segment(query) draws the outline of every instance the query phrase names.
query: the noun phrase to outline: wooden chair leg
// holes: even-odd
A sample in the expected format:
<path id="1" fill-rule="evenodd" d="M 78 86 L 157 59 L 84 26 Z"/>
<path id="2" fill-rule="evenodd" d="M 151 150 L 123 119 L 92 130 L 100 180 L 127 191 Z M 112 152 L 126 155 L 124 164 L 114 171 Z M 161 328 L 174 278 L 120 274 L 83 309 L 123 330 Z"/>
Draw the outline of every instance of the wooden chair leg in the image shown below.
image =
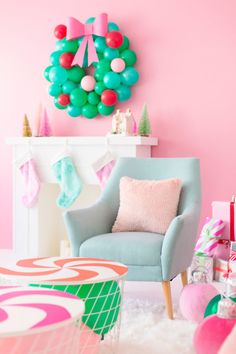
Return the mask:
<path id="1" fill-rule="evenodd" d="M 188 280 L 187 271 L 183 271 L 185 272 L 181 272 L 181 278 L 183 287 L 187 285 L 188 284 Z"/>
<path id="2" fill-rule="evenodd" d="M 171 290 L 170 281 L 164 281 L 163 280 L 162 285 L 164 296 L 166 307 L 168 318 L 172 320 L 173 318 L 173 308 L 172 301 Z"/>

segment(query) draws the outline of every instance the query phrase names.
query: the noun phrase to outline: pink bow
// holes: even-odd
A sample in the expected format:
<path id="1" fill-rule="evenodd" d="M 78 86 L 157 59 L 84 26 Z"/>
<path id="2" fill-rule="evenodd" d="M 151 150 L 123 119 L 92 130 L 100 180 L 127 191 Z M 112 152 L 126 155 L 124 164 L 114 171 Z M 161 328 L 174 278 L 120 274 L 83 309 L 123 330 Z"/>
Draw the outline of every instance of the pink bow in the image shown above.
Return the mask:
<path id="1" fill-rule="evenodd" d="M 92 35 L 96 35 L 100 36 L 105 37 L 107 33 L 107 25 L 108 21 L 107 18 L 107 14 L 103 13 L 98 16 L 92 24 L 83 24 L 79 21 L 73 17 L 69 17 L 69 20 L 67 28 L 67 38 L 68 40 L 77 38 L 83 36 L 84 37 L 74 58 L 72 65 L 78 64 L 82 68 L 86 47 L 88 43 L 88 65 L 95 61 L 98 61 L 98 57 L 96 51 Z"/>

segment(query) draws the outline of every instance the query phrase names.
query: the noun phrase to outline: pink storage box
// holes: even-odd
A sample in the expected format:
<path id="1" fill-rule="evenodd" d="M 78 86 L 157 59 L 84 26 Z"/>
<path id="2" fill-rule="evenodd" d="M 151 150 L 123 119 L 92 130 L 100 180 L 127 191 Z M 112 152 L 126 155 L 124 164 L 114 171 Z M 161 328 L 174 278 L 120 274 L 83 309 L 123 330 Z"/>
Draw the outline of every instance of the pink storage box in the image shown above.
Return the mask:
<path id="1" fill-rule="evenodd" d="M 212 217 L 214 218 L 218 218 L 224 221 L 225 222 L 225 226 L 222 235 L 221 239 L 226 239 L 230 240 L 230 204 L 232 203 L 228 202 L 218 201 L 213 201 L 212 204 Z M 234 235 L 236 235 L 236 203 L 234 203 L 234 216 L 235 214 L 234 221 Z M 236 240 L 234 239 L 235 240 L 231 240 L 232 241 Z"/>

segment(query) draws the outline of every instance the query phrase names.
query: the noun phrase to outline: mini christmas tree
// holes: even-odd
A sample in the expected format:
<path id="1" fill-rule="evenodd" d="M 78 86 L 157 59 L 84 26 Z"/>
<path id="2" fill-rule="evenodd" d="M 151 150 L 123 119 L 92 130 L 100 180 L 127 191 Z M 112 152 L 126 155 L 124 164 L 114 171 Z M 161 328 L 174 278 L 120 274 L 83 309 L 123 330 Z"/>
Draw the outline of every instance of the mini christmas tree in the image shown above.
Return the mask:
<path id="1" fill-rule="evenodd" d="M 52 134 L 51 126 L 50 125 L 48 115 L 46 109 L 44 109 L 43 112 L 42 116 L 40 121 L 39 132 L 38 136 L 42 136 L 40 137 L 47 136 L 51 136 Z"/>
<path id="2" fill-rule="evenodd" d="M 27 115 L 25 113 L 24 117 L 23 128 L 23 137 L 30 137 L 32 136 L 32 132 L 30 127 Z"/>
<path id="3" fill-rule="evenodd" d="M 147 136 L 150 135 L 151 131 L 151 128 L 148 113 L 147 109 L 147 105 L 145 104 L 143 108 L 140 120 L 139 125 L 138 131 L 139 135 L 143 136 Z"/>

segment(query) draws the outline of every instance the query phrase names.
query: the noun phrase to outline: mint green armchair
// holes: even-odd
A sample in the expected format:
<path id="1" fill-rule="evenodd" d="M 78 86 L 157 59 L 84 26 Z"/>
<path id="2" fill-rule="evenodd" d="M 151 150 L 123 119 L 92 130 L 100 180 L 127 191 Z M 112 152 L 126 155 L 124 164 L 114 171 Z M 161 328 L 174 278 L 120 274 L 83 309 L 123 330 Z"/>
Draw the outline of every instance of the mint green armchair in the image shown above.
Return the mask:
<path id="1" fill-rule="evenodd" d="M 121 158 L 116 164 L 107 185 L 100 198 L 95 204 L 88 208 L 65 212 L 64 217 L 69 239 L 71 244 L 73 256 L 106 258 L 126 264 L 129 268 L 127 280 L 140 281 L 155 281 L 162 282 L 168 317 L 172 319 L 173 315 L 170 281 L 180 273 L 183 285 L 187 285 L 187 275 L 186 270 L 190 266 L 193 256 L 199 219 L 201 194 L 200 189 L 200 182 L 199 159 L 193 158 Z M 125 232 L 111 233 L 112 226 L 116 218 L 119 206 L 119 181 L 122 176 L 129 176 L 137 179 L 160 180 L 174 177 L 181 178 L 183 185 L 179 203 L 178 214 L 173 220 L 164 236 L 156 233 L 144 232 Z"/>

